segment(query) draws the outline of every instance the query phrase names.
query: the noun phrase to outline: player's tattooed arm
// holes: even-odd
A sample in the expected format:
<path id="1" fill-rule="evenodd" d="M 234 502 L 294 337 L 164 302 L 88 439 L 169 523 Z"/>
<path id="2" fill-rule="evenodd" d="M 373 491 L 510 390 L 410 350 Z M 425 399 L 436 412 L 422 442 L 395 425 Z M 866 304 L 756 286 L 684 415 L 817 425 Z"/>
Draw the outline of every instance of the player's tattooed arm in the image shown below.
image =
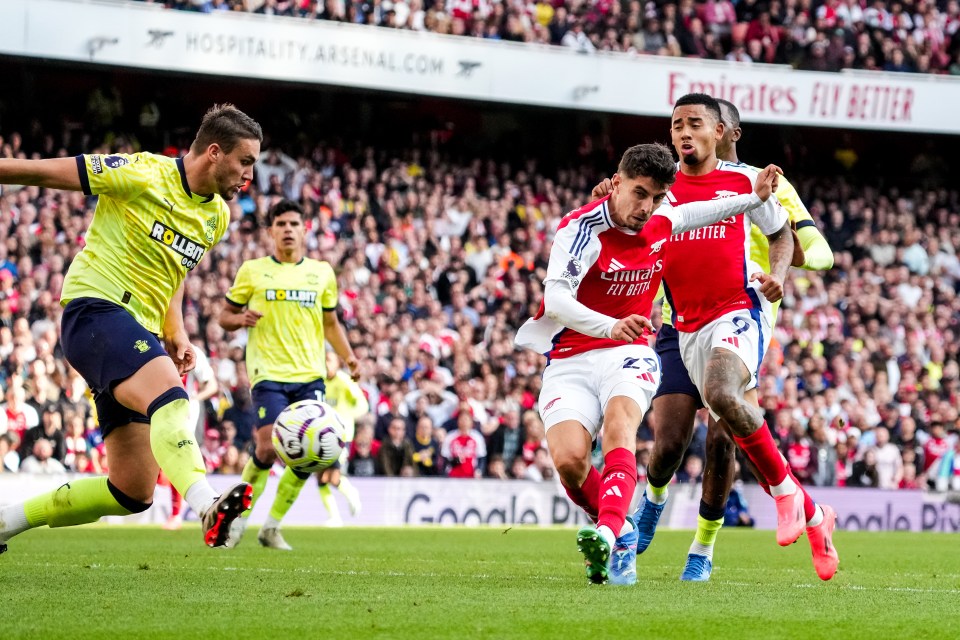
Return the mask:
<path id="1" fill-rule="evenodd" d="M 792 260 L 794 247 L 794 240 L 789 223 L 785 223 L 778 231 L 767 236 L 769 243 L 770 273 L 756 273 L 751 276 L 750 281 L 760 280 L 761 284 L 760 291 L 770 303 L 780 300 L 783 296 L 783 283 Z"/>

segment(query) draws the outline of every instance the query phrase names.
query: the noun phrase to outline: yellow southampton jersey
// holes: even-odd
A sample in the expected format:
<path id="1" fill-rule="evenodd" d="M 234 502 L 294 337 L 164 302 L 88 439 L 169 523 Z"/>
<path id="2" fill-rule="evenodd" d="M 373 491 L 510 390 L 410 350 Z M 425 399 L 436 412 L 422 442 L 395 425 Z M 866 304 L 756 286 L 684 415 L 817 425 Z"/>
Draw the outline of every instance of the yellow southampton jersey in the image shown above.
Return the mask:
<path id="1" fill-rule="evenodd" d="M 801 200 L 795 188 L 782 174 L 775 195 L 786 212 L 791 223 L 795 223 L 797 228 L 801 228 L 815 224 L 810 214 Z M 765 272 L 769 272 L 770 267 L 769 254 L 769 240 L 754 224 L 751 228 L 751 254 L 750 259 L 760 265 Z M 662 323 L 671 325 L 671 307 L 664 297 L 662 314 Z M 774 322 L 779 308 L 780 300 L 772 305 Z M 663 299 L 662 285 L 657 297 Z M 758 168 L 750 167 L 759 172 Z"/>
<path id="2" fill-rule="evenodd" d="M 335 274 L 329 263 L 306 258 L 297 263 L 283 263 L 270 256 L 244 262 L 239 269 L 233 285 L 226 295 L 227 301 L 238 307 L 246 307 L 262 314 L 255 327 L 248 329 L 246 364 L 252 386 L 265 380 L 275 382 L 307 382 L 326 377 L 323 312 L 336 310 L 338 294 Z"/>
<path id="3" fill-rule="evenodd" d="M 108 300 L 124 307 L 150 332 L 160 334 L 169 303 L 189 271 L 199 263 L 206 251 L 221 239 L 229 224 L 229 208 L 219 195 L 203 197 L 189 191 L 182 160 L 143 152 L 138 154 L 82 155 L 76 157 L 81 184 L 85 194 L 99 196 L 93 220 L 85 236 L 85 246 L 72 263 L 65 278 L 61 305 L 82 296 Z"/>
<path id="4" fill-rule="evenodd" d="M 334 377 L 325 379 L 325 401 L 336 410 L 346 428 L 345 441 L 350 442 L 354 439 L 355 421 L 369 411 L 369 403 L 358 383 L 353 380 L 344 370 L 338 370 Z"/>

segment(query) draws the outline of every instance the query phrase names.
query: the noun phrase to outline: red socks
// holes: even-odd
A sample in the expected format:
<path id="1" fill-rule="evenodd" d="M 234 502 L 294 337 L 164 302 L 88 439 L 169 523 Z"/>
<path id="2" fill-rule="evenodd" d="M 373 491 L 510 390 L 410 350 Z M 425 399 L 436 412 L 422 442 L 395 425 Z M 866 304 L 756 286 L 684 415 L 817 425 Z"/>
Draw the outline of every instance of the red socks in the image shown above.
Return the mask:
<path id="1" fill-rule="evenodd" d="M 625 448 L 617 448 L 605 454 L 605 464 L 600 487 L 599 503 L 600 507 L 597 525 L 610 527 L 615 536 L 619 536 L 637 485 L 637 472 L 635 455 Z"/>
<path id="2" fill-rule="evenodd" d="M 600 508 L 599 497 L 601 482 L 601 477 L 597 469 L 591 466 L 587 477 L 582 486 L 577 488 L 572 488 L 564 485 L 568 497 L 576 504 L 583 509 L 593 522 L 596 524 Z"/>
<path id="3" fill-rule="evenodd" d="M 750 458 L 756 468 L 764 477 L 757 479 L 765 492 L 770 496 L 770 486 L 782 483 L 788 474 L 803 494 L 805 517 L 807 521 L 813 518 L 816 512 L 816 506 L 811 496 L 803 488 L 800 482 L 795 476 L 783 459 L 779 450 L 765 421 L 762 426 L 756 432 L 745 438 L 733 437 L 743 452 Z M 778 477 L 780 480 L 771 480 Z"/>
<path id="4" fill-rule="evenodd" d="M 782 483 L 787 476 L 788 470 L 786 465 L 767 425 L 765 420 L 761 427 L 751 435 L 742 438 L 734 435 L 734 440 L 744 453 L 749 457 L 767 485 L 776 486 Z"/>
<path id="5" fill-rule="evenodd" d="M 175 489 L 171 483 L 170 487 L 171 495 L 171 515 L 176 516 L 180 514 L 182 506 L 182 495 Z"/>

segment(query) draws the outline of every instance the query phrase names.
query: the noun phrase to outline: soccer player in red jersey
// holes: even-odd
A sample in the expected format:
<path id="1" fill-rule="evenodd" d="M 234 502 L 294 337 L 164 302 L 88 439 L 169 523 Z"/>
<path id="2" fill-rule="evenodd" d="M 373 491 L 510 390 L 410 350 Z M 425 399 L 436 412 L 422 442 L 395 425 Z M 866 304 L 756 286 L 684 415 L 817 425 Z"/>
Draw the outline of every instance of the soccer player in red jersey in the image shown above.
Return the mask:
<path id="1" fill-rule="evenodd" d="M 767 167 L 746 195 L 676 207 L 664 200 L 676 174 L 672 153 L 662 145 L 636 145 L 625 152 L 612 182 L 611 194 L 570 213 L 561 220 L 551 251 L 541 309 L 517 331 L 516 344 L 548 356 L 539 403 L 551 454 L 568 496 L 596 522 L 596 527 L 585 527 L 578 532 L 578 546 L 585 557 L 588 580 L 597 583 L 633 584 L 636 580 L 636 528 L 626 515 L 636 487 L 635 431 L 660 381 L 659 359 L 647 343 L 653 328 L 648 318 L 665 266 L 665 248 L 673 234 L 696 231 L 737 213 L 761 206 L 776 187 L 777 167 Z M 605 465 L 602 475 L 590 465 L 590 451 L 602 423 Z"/>
<path id="2" fill-rule="evenodd" d="M 778 544 L 792 544 L 807 526 L 808 535 L 824 542 L 814 547 L 814 564 L 822 580 L 831 578 L 836 569 L 837 555 L 828 536 L 820 536 L 822 528 L 833 525 L 831 509 L 826 510 L 830 520 L 825 524 L 824 512 L 794 480 L 756 404 L 757 373 L 770 338 L 773 322 L 771 305 L 782 297 L 782 283 L 793 256 L 793 239 L 785 214 L 773 201 L 767 206 L 777 210 L 777 224 L 764 226 L 754 214 L 736 216 L 712 234 L 685 234 L 674 237 L 668 247 L 669 262 L 664 274 L 664 293 L 671 306 L 682 367 L 673 362 L 673 369 L 684 368 L 715 419 L 724 418 L 734 437 L 776 500 L 778 515 Z M 680 171 L 670 194 L 679 202 L 724 197 L 749 191 L 757 172 L 744 165 L 719 161 L 715 152 L 724 132 L 718 101 L 701 93 L 682 97 L 675 106 L 671 130 L 674 145 L 681 158 Z M 670 401 L 685 397 L 664 362 L 665 386 L 654 401 L 654 429 L 659 433 L 685 427 L 684 412 Z M 640 552 L 649 544 L 670 478 L 651 475 L 637 515 L 640 529 Z M 712 542 L 693 544 L 682 580 L 707 580 L 712 569 Z M 769 240 L 769 274 L 750 260 L 750 223 L 756 224 Z"/>

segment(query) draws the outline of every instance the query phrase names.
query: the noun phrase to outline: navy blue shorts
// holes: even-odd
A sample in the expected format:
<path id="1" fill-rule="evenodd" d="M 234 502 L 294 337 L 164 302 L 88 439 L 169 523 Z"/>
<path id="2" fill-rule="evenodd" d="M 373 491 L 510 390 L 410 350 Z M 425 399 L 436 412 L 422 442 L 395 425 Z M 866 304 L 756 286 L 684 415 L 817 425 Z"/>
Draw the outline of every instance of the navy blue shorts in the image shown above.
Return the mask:
<path id="1" fill-rule="evenodd" d="M 661 359 L 662 372 L 660 384 L 654 398 L 669 394 L 684 394 L 694 398 L 699 408 L 705 407 L 698 390 L 691 380 L 682 360 L 679 344 L 679 336 L 676 328 L 668 324 L 663 324 L 657 334 L 654 350 Z"/>
<path id="2" fill-rule="evenodd" d="M 323 401 L 325 397 L 325 383 L 323 379 L 318 379 L 311 382 L 301 383 L 287 383 L 268 381 L 258 382 L 252 389 L 252 401 L 257 413 L 257 428 L 272 425 L 281 412 L 292 403 L 304 400 L 316 400 Z"/>
<path id="3" fill-rule="evenodd" d="M 104 437 L 115 428 L 132 422 L 149 423 L 148 417 L 123 406 L 111 394 L 115 386 L 132 375 L 154 358 L 167 355 L 157 336 L 145 328 L 126 310 L 118 304 L 101 299 L 85 297 L 71 300 L 64 309 L 61 321 L 61 344 L 67 362 L 80 373 L 91 389 L 96 406 L 101 432 Z"/>

